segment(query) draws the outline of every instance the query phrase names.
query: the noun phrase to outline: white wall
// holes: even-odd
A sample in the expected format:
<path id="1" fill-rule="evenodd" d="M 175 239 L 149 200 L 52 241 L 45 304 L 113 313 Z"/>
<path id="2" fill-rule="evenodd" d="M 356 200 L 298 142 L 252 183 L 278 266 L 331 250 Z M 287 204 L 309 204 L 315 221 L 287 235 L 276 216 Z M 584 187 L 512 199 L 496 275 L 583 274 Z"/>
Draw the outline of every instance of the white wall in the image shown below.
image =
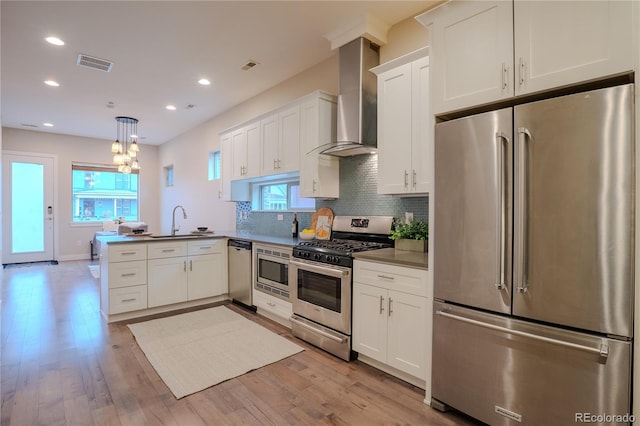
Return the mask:
<path id="1" fill-rule="evenodd" d="M 109 164 L 113 158 L 110 151 L 111 141 L 9 128 L 2 128 L 2 149 L 8 151 L 17 151 L 56 155 L 58 187 L 56 189 L 56 221 L 53 229 L 58 238 L 54 248 L 56 260 L 89 259 L 89 242 L 93 237 L 94 232 L 101 229 L 101 225 L 72 224 L 72 193 L 71 168 L 72 162 L 81 162 Z M 140 160 L 140 218 L 149 224 L 149 231 L 159 231 L 159 219 L 158 204 L 160 183 L 157 178 L 158 160 L 158 146 L 141 145 Z"/>

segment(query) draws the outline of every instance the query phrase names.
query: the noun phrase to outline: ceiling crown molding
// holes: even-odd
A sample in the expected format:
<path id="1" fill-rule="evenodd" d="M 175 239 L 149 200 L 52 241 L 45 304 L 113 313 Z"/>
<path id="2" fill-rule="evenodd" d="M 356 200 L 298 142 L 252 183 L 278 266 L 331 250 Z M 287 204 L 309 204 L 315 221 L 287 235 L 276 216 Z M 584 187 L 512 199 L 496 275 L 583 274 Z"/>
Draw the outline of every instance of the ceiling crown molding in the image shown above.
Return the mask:
<path id="1" fill-rule="evenodd" d="M 326 34 L 325 38 L 331 42 L 331 49 L 334 50 L 346 44 L 359 37 L 363 37 L 381 46 L 386 44 L 387 40 L 387 35 L 390 25 L 377 18 L 367 14 L 343 27 Z"/>

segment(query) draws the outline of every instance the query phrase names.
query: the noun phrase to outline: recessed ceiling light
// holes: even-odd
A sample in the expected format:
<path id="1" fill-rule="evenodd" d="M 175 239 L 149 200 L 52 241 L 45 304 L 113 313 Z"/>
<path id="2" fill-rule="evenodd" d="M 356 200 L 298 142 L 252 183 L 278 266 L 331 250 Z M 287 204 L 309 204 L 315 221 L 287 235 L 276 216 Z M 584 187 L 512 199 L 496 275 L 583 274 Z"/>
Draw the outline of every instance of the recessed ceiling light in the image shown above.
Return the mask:
<path id="1" fill-rule="evenodd" d="M 167 110 L 174 111 L 176 110 L 176 106 L 172 105 L 168 105 L 165 107 Z"/>
<path id="2" fill-rule="evenodd" d="M 57 46 L 61 46 L 65 44 L 62 40 L 56 37 L 50 36 L 51 37 L 46 37 L 45 40 L 49 43 Z"/>
<path id="3" fill-rule="evenodd" d="M 48 80 L 44 81 L 44 83 L 50 86 L 54 87 L 58 87 L 59 85 L 60 84 L 55 81 L 51 80 Z"/>
<path id="4" fill-rule="evenodd" d="M 204 78 L 201 79 L 197 82 L 202 85 L 210 85 L 211 83 L 208 79 Z"/>
<path id="5" fill-rule="evenodd" d="M 53 127 L 53 124 L 48 122 L 46 122 L 42 124 L 44 125 L 42 126 L 49 127 Z"/>

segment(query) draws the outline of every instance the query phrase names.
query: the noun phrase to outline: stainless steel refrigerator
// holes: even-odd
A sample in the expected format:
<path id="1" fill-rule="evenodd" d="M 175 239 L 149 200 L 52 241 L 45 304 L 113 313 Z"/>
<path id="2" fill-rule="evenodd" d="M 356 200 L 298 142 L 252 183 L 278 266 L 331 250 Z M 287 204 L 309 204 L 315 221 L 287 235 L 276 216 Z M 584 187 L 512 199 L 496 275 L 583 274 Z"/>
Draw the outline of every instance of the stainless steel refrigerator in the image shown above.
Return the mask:
<path id="1" fill-rule="evenodd" d="M 630 412 L 634 293 L 634 166 L 633 85 L 623 85 L 528 103 L 437 124 L 435 129 L 434 310 L 432 394 L 435 407 L 453 407 L 491 425 L 564 425 L 587 420 L 611 424 L 612 416 L 624 423 Z"/>

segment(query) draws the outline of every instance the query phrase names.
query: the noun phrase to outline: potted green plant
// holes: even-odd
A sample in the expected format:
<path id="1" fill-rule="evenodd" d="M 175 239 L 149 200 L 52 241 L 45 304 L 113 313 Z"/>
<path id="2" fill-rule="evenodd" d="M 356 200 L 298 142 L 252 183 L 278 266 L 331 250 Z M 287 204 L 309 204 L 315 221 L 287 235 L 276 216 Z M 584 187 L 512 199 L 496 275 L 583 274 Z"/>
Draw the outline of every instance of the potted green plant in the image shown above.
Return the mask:
<path id="1" fill-rule="evenodd" d="M 391 233 L 389 238 L 395 241 L 395 248 L 399 250 L 404 250 L 424 252 L 427 252 L 428 232 L 428 225 L 426 222 L 418 221 L 412 221 L 408 223 L 396 223 L 394 229 Z"/>

